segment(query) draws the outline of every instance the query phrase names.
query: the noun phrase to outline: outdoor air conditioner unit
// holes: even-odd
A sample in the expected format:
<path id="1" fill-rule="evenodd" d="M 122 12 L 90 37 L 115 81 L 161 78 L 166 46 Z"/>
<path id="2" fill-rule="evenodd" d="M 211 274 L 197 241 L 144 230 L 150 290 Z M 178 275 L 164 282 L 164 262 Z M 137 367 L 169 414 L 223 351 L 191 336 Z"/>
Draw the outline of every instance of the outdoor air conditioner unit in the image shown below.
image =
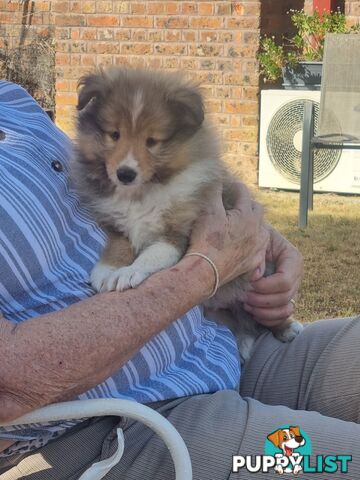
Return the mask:
<path id="1" fill-rule="evenodd" d="M 301 159 L 304 100 L 312 100 L 315 104 L 314 114 L 315 132 L 318 118 L 320 95 L 320 91 L 294 90 L 262 90 L 261 95 L 260 148 L 259 155 L 259 187 L 263 187 L 290 190 L 299 190 L 300 186 Z M 360 150 L 348 150 L 323 149 L 314 151 L 314 192 L 331 192 L 355 194 L 360 194 Z"/>

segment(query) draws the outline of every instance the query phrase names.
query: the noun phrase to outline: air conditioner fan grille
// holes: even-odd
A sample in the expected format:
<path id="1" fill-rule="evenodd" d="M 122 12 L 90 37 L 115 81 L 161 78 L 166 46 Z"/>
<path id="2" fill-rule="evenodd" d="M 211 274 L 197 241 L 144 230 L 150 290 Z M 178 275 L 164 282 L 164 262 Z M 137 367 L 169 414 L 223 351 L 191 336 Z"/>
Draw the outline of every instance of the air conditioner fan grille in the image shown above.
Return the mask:
<path id="1" fill-rule="evenodd" d="M 267 133 L 266 143 L 270 158 L 275 168 L 285 177 L 290 181 L 299 185 L 300 181 L 301 165 L 301 144 L 303 124 L 304 106 L 305 99 L 298 99 L 289 102 L 280 108 L 275 114 L 271 120 Z M 341 154 L 341 150 L 320 149 L 322 150 L 314 150 L 314 183 L 321 181 L 329 175 L 334 169 L 340 160 Z M 315 106 L 314 111 L 314 120 L 315 132 L 317 128 L 319 110 L 319 102 L 314 102 Z"/>

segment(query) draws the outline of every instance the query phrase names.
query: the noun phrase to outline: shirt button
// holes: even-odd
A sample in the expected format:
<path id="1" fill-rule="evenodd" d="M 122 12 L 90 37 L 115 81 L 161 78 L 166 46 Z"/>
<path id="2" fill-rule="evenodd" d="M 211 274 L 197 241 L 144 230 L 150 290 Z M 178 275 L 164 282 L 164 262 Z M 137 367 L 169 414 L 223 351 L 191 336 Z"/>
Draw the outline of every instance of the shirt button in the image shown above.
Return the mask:
<path id="1" fill-rule="evenodd" d="M 60 161 L 57 160 L 53 160 L 51 163 L 51 167 L 52 167 L 54 171 L 58 172 L 62 172 L 63 170 L 63 166 Z"/>
<path id="2" fill-rule="evenodd" d="M 0 130 L 0 141 L 5 139 L 6 136 L 5 132 L 4 132 Z"/>

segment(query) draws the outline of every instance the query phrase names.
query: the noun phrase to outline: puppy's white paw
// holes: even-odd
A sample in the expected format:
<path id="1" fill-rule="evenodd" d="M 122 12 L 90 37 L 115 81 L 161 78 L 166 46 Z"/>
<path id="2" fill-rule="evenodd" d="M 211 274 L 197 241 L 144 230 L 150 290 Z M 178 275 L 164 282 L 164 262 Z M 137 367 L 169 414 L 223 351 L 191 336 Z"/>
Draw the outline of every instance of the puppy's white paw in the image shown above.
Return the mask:
<path id="1" fill-rule="evenodd" d="M 119 269 L 114 271 L 106 282 L 107 290 L 123 291 L 131 288 L 135 288 L 151 275 L 150 273 L 136 269 L 131 266 L 123 267 Z"/>
<path id="2" fill-rule="evenodd" d="M 274 471 L 279 474 L 282 475 L 284 472 L 283 467 L 280 465 L 278 465 L 274 467 Z"/>
<path id="3" fill-rule="evenodd" d="M 90 281 L 92 286 L 95 290 L 99 292 L 106 291 L 105 284 L 106 286 L 107 281 L 116 269 L 114 267 L 98 262 L 94 267 L 91 273 L 90 277 Z"/>
<path id="4" fill-rule="evenodd" d="M 300 334 L 304 328 L 302 324 L 297 321 L 293 321 L 284 329 L 276 332 L 276 335 L 275 333 L 276 338 L 285 343 L 291 342 L 294 338 Z"/>
<path id="5" fill-rule="evenodd" d="M 251 335 L 245 334 L 241 334 L 238 338 L 238 346 L 240 357 L 240 361 L 242 365 L 250 358 L 256 339 L 256 337 Z"/>
<path id="6" fill-rule="evenodd" d="M 302 467 L 299 465 L 295 465 L 293 469 L 293 474 L 296 475 L 300 473 L 301 471 L 302 473 Z"/>

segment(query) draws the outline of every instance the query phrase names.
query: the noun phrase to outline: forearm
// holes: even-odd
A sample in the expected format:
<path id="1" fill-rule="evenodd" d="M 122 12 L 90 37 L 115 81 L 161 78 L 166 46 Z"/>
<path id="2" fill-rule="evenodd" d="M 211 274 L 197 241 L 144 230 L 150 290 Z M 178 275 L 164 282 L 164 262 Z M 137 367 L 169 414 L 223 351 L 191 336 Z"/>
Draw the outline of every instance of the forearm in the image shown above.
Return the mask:
<path id="1" fill-rule="evenodd" d="M 146 342 L 195 305 L 202 302 L 210 293 L 214 283 L 213 272 L 207 263 L 200 258 L 188 257 L 172 268 L 158 273 L 134 290 L 129 290 L 120 294 L 115 292 L 100 294 L 73 305 L 61 311 L 26 321 L 16 326 L 5 320 L 1 320 L 0 405 L 0 420 L 14 418 L 30 410 L 46 404 L 71 398 L 101 382 L 127 362 Z"/>

